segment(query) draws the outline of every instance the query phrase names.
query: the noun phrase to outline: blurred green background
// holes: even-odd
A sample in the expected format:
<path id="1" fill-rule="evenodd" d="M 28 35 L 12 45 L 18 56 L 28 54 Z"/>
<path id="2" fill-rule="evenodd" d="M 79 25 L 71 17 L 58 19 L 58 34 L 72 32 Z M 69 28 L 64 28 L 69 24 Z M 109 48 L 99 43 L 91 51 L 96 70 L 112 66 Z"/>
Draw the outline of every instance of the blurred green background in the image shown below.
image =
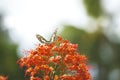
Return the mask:
<path id="1" fill-rule="evenodd" d="M 9 34 L 9 30 L 6 29 L 3 23 L 4 23 L 3 20 L 4 16 L 3 18 L 3 14 L 0 14 L 0 75 L 8 76 L 9 78 L 9 80 L 24 80 L 23 75 L 23 71 L 21 70 L 20 69 L 17 63 L 18 58 L 17 53 L 18 48 L 18 44 L 15 43 L 10 39 Z"/>
<path id="2" fill-rule="evenodd" d="M 76 26 L 69 24 L 64 24 L 62 29 L 59 33 L 62 37 L 71 41 L 72 43 L 79 44 L 79 46 L 78 48 L 81 54 L 83 54 L 87 55 L 89 64 L 87 64 L 91 66 L 90 71 L 93 77 L 93 80 L 120 80 L 120 39 L 118 36 L 118 34 L 116 34 L 114 29 L 117 27 L 114 25 L 113 14 L 106 13 L 102 6 L 101 0 L 83 0 L 83 3 L 87 13 L 90 19 L 90 22 L 89 27 L 93 28 L 93 24 L 97 25 L 95 30 L 91 32 L 84 29 L 76 28 L 80 26 Z M 4 25 L 4 14 L 0 13 L 0 74 L 9 76 L 9 80 L 25 80 L 24 77 L 23 70 L 19 68 L 18 64 L 16 62 L 18 59 L 18 47 L 19 45 L 12 41 L 9 36 L 9 32 L 10 32 Z M 110 21 L 109 25 L 106 27 L 104 27 L 103 22 L 106 18 Z"/>

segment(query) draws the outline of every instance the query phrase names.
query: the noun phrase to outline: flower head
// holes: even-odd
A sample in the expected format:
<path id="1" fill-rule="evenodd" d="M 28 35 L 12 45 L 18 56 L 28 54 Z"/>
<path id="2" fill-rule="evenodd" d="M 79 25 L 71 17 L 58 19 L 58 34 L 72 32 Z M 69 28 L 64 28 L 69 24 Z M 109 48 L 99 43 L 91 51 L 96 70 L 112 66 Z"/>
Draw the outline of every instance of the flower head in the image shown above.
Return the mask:
<path id="1" fill-rule="evenodd" d="M 77 50 L 77 44 L 73 44 L 68 41 L 69 40 L 64 40 L 62 37 L 58 36 L 56 40 L 51 43 L 47 44 L 38 44 L 34 50 L 30 50 L 28 56 L 24 57 L 18 60 L 18 64 L 19 63 L 21 67 L 25 67 L 26 68 L 25 72 L 25 76 L 26 75 L 30 76 L 30 80 L 91 80 L 91 76 L 89 72 L 88 73 L 88 68 L 86 63 L 87 59 L 85 55 L 80 55 Z"/>

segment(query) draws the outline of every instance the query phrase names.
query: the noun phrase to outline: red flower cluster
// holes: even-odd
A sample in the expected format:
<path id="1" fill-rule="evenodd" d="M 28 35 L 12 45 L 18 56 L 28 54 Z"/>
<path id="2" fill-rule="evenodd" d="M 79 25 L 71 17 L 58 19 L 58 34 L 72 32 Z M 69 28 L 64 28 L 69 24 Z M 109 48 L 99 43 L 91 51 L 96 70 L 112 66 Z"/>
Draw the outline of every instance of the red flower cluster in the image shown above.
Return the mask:
<path id="1" fill-rule="evenodd" d="M 18 64 L 19 63 L 21 67 L 25 67 L 26 68 L 25 73 L 26 76 L 27 74 L 30 78 L 30 80 L 91 80 L 91 76 L 89 72 L 88 73 L 88 68 L 86 64 L 87 59 L 85 55 L 80 55 L 77 50 L 77 44 L 71 44 L 69 41 L 65 40 L 58 36 L 56 41 L 53 42 L 48 44 L 39 44 L 34 50 L 30 50 L 28 54 L 29 55 L 18 60 Z"/>

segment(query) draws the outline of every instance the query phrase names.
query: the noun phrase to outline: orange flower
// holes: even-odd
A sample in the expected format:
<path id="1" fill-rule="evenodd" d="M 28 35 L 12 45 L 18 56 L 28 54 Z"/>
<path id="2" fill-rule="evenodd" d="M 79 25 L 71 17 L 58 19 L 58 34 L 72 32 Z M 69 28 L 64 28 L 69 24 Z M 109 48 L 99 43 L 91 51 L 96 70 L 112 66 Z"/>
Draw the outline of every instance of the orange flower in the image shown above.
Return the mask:
<path id="1" fill-rule="evenodd" d="M 43 80 L 41 78 L 32 76 L 31 75 L 30 80 Z"/>
<path id="2" fill-rule="evenodd" d="M 86 63 L 87 59 L 85 55 L 80 55 L 77 50 L 77 44 L 73 44 L 71 43 L 67 40 L 62 39 L 59 35 L 57 39 L 57 40 L 51 43 L 47 44 L 38 44 L 37 46 L 34 50 L 30 50 L 28 56 L 22 58 L 18 60 L 18 64 L 19 63 L 21 67 L 26 67 L 26 71 L 25 75 L 29 75 L 30 76 L 30 80 L 91 80 L 91 76 L 89 72 L 88 73 L 88 68 Z"/>
<path id="3" fill-rule="evenodd" d="M 50 77 L 47 75 L 45 75 L 44 78 L 44 80 L 50 80 Z"/>
<path id="4" fill-rule="evenodd" d="M 7 77 L 0 75 L 0 80 L 7 80 L 9 78 Z"/>

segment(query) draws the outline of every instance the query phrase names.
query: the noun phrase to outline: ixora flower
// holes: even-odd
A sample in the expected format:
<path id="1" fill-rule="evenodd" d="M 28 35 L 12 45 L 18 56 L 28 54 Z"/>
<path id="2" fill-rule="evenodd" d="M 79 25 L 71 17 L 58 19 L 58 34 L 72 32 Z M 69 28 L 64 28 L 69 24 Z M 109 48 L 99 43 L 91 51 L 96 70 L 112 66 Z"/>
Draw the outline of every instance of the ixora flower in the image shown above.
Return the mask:
<path id="1" fill-rule="evenodd" d="M 0 80 L 7 80 L 7 77 L 0 75 Z"/>
<path id="2" fill-rule="evenodd" d="M 85 55 L 80 55 L 77 49 L 78 44 L 73 44 L 68 41 L 69 40 L 64 40 L 62 37 L 58 36 L 57 37 L 54 41 L 53 41 L 49 43 L 39 44 L 36 47 L 36 48 L 29 51 L 28 50 L 28 55 L 19 59 L 18 62 L 23 69 L 24 66 L 25 70 L 25 75 L 28 76 L 29 76 L 30 80 L 91 80 L 91 76 L 88 70 L 87 61 L 87 59 Z"/>

